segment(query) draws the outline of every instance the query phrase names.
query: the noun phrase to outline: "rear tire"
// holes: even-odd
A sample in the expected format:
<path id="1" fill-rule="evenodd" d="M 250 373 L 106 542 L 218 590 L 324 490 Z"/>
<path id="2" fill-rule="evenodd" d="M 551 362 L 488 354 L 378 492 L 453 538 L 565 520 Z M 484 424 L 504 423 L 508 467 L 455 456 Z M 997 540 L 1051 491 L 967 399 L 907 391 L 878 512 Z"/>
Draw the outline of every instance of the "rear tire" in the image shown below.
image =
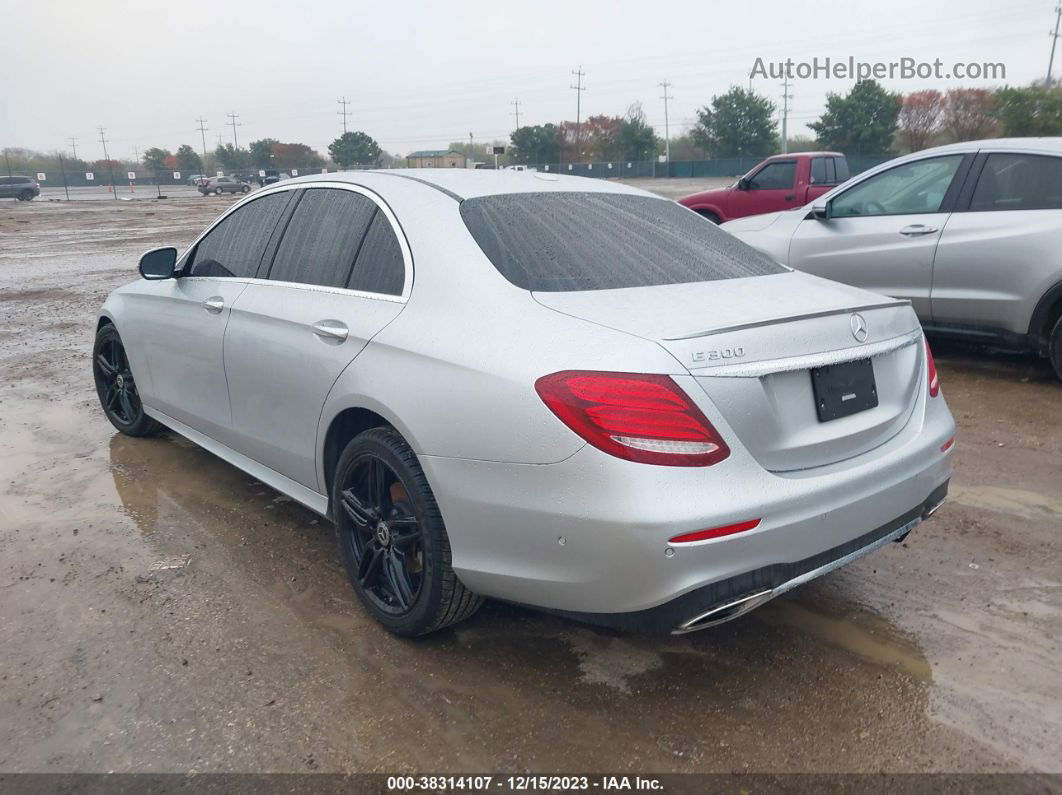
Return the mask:
<path id="1" fill-rule="evenodd" d="M 223 190 L 219 187 L 220 188 L 215 188 L 213 192 L 215 196 L 221 196 L 223 192 Z"/>
<path id="2" fill-rule="evenodd" d="M 29 190 L 23 190 L 18 196 L 18 200 L 25 202 L 33 200 L 34 196 L 33 192 Z"/>
<path id="3" fill-rule="evenodd" d="M 1057 377 L 1062 381 L 1062 316 L 1060 316 L 1056 322 L 1053 329 L 1050 334 L 1048 350 L 1049 354 L 1049 359 Z"/>
<path id="4" fill-rule="evenodd" d="M 104 413 L 113 426 L 122 433 L 134 437 L 152 435 L 163 430 L 163 426 L 146 415 L 119 333 L 113 325 L 107 323 L 97 333 L 93 350 L 93 371 L 96 388 Z"/>
<path id="5" fill-rule="evenodd" d="M 347 445 L 337 464 L 332 487 L 331 508 L 340 555 L 354 590 L 370 614 L 389 631 L 406 638 L 427 634 L 470 617 L 481 606 L 483 599 L 465 588 L 452 569 L 450 544 L 437 503 L 414 452 L 400 435 L 391 428 L 381 427 L 362 432 Z"/>
<path id="6" fill-rule="evenodd" d="M 244 185 L 241 190 L 241 192 L 245 194 L 249 192 L 250 190 L 250 186 L 248 185 Z"/>

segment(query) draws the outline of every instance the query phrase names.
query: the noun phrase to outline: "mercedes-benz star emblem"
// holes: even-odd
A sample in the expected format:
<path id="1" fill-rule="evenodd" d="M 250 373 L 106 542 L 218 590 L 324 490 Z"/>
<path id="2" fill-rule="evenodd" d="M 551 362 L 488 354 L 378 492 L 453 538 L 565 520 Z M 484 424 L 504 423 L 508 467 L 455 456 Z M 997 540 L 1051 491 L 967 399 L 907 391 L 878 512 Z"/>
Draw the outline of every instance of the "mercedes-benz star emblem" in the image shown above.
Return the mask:
<path id="1" fill-rule="evenodd" d="M 860 314 L 852 314 L 850 321 L 851 330 L 854 338 L 861 343 L 866 341 L 869 333 L 866 321 Z"/>
<path id="2" fill-rule="evenodd" d="M 382 546 L 387 546 L 390 539 L 390 534 L 388 525 L 382 521 L 378 523 L 375 533 L 378 543 Z"/>

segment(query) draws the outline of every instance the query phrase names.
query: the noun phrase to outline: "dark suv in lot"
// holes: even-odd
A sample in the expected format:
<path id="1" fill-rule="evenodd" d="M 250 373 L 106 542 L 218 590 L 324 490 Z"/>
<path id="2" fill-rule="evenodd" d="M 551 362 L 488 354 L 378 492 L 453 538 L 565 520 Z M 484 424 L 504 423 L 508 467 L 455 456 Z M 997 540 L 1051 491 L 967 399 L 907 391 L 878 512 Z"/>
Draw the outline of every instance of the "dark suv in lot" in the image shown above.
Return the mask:
<path id="1" fill-rule="evenodd" d="M 29 201 L 40 195 L 40 187 L 34 178 L 23 176 L 0 177 L 0 198 L 14 198 L 20 201 Z"/>

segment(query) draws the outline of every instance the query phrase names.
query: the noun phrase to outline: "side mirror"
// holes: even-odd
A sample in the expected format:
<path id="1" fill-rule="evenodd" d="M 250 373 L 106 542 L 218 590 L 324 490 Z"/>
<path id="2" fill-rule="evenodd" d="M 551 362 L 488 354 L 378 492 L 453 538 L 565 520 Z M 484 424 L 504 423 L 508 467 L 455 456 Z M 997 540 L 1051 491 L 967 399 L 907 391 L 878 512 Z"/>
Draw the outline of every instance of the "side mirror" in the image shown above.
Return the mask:
<path id="1" fill-rule="evenodd" d="M 178 255 L 176 247 L 164 247 L 149 251 L 142 255 L 139 262 L 139 271 L 142 278 L 149 280 L 160 280 L 173 278 Z"/>
<path id="2" fill-rule="evenodd" d="M 821 221 L 828 220 L 831 216 L 832 202 L 828 201 L 829 202 L 816 203 L 812 205 L 811 213 L 814 218 Z"/>
<path id="3" fill-rule="evenodd" d="M 738 180 L 737 185 L 738 190 L 745 191 L 749 189 L 750 183 L 748 179 L 743 177 Z"/>

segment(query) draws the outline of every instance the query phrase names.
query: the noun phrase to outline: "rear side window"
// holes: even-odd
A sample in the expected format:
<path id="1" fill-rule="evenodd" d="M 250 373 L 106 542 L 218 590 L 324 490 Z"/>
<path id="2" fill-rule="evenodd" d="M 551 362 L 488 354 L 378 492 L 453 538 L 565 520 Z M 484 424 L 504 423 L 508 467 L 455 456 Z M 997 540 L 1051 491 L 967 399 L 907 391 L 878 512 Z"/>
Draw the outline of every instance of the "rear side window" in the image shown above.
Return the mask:
<path id="1" fill-rule="evenodd" d="M 359 251 L 353 272 L 348 283 L 350 289 L 389 295 L 402 295 L 405 276 L 405 268 L 401 248 L 391 224 L 383 212 L 378 210 L 371 224 Z"/>
<path id="2" fill-rule="evenodd" d="M 836 157 L 834 161 L 836 172 L 836 178 L 838 183 L 842 183 L 846 181 L 850 178 L 850 171 L 846 159 L 843 157 Z"/>
<path id="3" fill-rule="evenodd" d="M 796 169 L 796 161 L 775 161 L 765 166 L 748 181 L 749 190 L 780 189 L 787 189 L 793 187 Z"/>
<path id="4" fill-rule="evenodd" d="M 361 244 L 376 212 L 376 205 L 368 198 L 352 191 L 324 188 L 307 189 L 288 223 L 268 277 L 272 280 L 342 288 L 347 286 Z"/>
<path id="5" fill-rule="evenodd" d="M 267 196 L 254 200 L 242 206 L 229 215 L 210 231 L 197 245 L 187 272 L 189 276 L 210 277 L 233 277 L 250 278 L 256 276 L 267 242 L 276 225 L 289 198 L 289 194 L 281 193 Z"/>
<path id="6" fill-rule="evenodd" d="M 554 192 L 488 196 L 464 200 L 459 208 L 468 230 L 498 271 L 515 286 L 532 291 L 581 291 L 709 281 L 783 273 L 784 268 L 701 217 L 671 201 L 647 197 L 617 194 Z"/>
<path id="7" fill-rule="evenodd" d="M 1062 158 L 1019 154 L 992 154 L 987 158 L 971 200 L 970 210 L 977 211 L 1052 209 L 1062 209 Z"/>

